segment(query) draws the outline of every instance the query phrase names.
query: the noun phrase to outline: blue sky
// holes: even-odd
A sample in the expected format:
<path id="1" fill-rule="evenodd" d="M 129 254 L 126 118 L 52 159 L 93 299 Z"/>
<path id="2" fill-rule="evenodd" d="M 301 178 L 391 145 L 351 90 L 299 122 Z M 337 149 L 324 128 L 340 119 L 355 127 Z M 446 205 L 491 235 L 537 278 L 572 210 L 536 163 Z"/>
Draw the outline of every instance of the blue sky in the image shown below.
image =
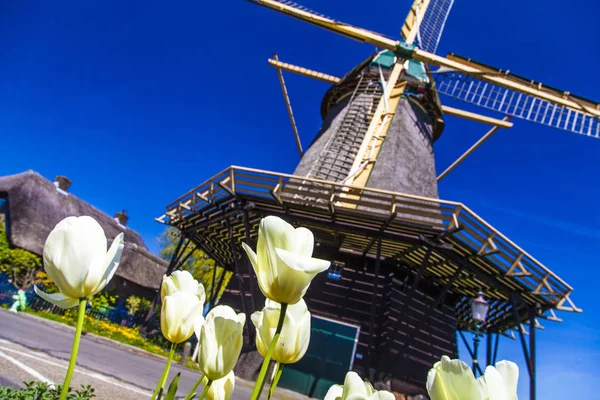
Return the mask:
<path id="1" fill-rule="evenodd" d="M 3 2 L 0 8 L 0 176 L 33 169 L 51 179 L 61 173 L 73 179 L 72 192 L 110 214 L 126 207 L 130 215 L 130 226 L 140 232 L 151 249 L 157 250 L 156 237 L 163 228 L 152 219 L 162 214 L 167 203 L 231 164 L 291 173 L 298 159 L 275 72 L 265 60 L 275 51 L 286 61 L 340 76 L 373 52 L 373 46 L 361 44 L 239 0 L 223 2 L 138 2 L 64 1 L 60 3 L 37 1 Z M 600 244 L 599 194 L 600 141 L 518 120 L 512 129 L 499 132 L 439 185 L 441 198 L 463 202 L 574 286 L 573 300 L 585 311 L 580 315 L 561 314 L 564 323 L 545 323 L 546 329 L 539 333 L 539 399 L 593 398 L 600 385 L 594 374 L 600 351 L 600 313 L 596 304 L 595 286 L 599 277 L 597 255 Z M 500 2 L 456 0 L 437 53 L 454 52 L 600 101 L 598 5 L 590 0 L 507 0 Z M 397 37 L 411 0 L 376 0 L 369 4 L 354 0 L 306 1 L 302 4 L 344 21 Z M 306 147 L 320 126 L 319 106 L 326 84 L 287 74 L 286 80 L 303 142 Z M 488 129 L 483 125 L 448 117 L 444 134 L 436 144 L 436 165 L 440 172 Z M 501 343 L 501 357 L 517 360 L 526 376 L 518 343 L 506 340 Z M 445 104 L 475 110 L 456 101 L 444 100 Z M 521 398 L 526 398 L 527 382 L 521 380 Z"/>

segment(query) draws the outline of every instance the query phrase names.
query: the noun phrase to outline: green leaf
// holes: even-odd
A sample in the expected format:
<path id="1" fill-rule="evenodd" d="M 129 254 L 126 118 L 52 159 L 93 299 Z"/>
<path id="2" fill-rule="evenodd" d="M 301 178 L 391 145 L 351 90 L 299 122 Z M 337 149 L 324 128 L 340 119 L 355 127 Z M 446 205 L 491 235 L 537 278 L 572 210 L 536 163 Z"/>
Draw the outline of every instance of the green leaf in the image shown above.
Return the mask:
<path id="1" fill-rule="evenodd" d="M 177 373 L 177 374 L 169 386 L 165 400 L 175 400 L 175 397 L 177 392 L 179 379 L 180 377 L 180 373 Z"/>

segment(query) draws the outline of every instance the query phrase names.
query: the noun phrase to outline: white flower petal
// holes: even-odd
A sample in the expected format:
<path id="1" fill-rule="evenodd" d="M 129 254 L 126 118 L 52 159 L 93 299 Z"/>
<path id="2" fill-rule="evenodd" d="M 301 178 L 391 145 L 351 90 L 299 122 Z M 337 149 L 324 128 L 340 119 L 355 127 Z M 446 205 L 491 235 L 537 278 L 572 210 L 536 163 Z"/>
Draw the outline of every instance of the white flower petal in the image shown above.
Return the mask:
<path id="1" fill-rule="evenodd" d="M 296 254 L 280 248 L 275 248 L 276 253 L 281 260 L 289 267 L 297 271 L 301 271 L 310 274 L 315 275 L 328 269 L 331 263 L 329 261 Z"/>
<path id="2" fill-rule="evenodd" d="M 489 397 L 488 396 L 489 400 L 513 400 L 514 394 L 512 398 L 509 396 L 503 379 L 499 372 L 492 366 L 488 366 L 485 371 L 485 381 Z"/>
<path id="3" fill-rule="evenodd" d="M 460 360 L 451 360 L 448 356 L 443 356 L 440 362 L 436 363 L 428 375 L 427 386 L 428 391 L 432 400 L 480 400 L 480 389 L 469 366 Z"/>
<path id="4" fill-rule="evenodd" d="M 342 400 L 343 390 L 343 386 L 341 385 L 332 385 L 329 389 L 324 398 L 324 400 Z"/>
<path id="5" fill-rule="evenodd" d="M 367 391 L 364 382 L 356 372 L 351 371 L 346 374 L 343 387 L 343 399 L 347 399 L 351 394 L 356 395 L 367 396 Z"/>
<path id="6" fill-rule="evenodd" d="M 288 245 L 284 249 L 297 254 L 307 257 L 311 257 L 313 253 L 314 247 L 314 237 L 312 232 L 306 228 L 302 227 L 295 229 L 290 239 L 286 245 Z"/>
<path id="7" fill-rule="evenodd" d="M 513 362 L 504 360 L 496 363 L 496 369 L 503 379 L 510 400 L 517 399 L 517 390 L 519 374 L 519 370 L 518 366 Z"/>
<path id="8" fill-rule="evenodd" d="M 46 293 L 38 288 L 38 287 L 34 285 L 34 290 L 37 295 L 41 297 L 45 300 L 59 307 L 64 309 L 68 309 L 77 306 L 80 300 L 71 298 L 65 296 L 61 293 L 56 293 L 50 294 Z"/>
<path id="9" fill-rule="evenodd" d="M 395 400 L 395 396 L 390 392 L 381 390 L 383 391 L 378 391 L 373 394 L 369 397 L 368 396 L 368 400 Z"/>
<path id="10" fill-rule="evenodd" d="M 113 277 L 117 269 L 120 264 L 120 260 L 124 249 L 124 234 L 120 233 L 113 241 L 106 255 L 104 263 L 105 269 L 102 278 L 100 282 L 95 289 L 93 294 L 94 294 L 102 290 L 110 281 Z"/>

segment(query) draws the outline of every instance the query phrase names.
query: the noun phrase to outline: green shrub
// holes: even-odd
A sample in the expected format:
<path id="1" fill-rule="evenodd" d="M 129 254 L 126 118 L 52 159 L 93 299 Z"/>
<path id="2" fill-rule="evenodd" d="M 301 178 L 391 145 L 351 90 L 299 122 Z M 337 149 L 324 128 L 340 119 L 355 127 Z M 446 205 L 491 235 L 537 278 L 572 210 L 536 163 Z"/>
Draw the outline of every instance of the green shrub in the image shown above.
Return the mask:
<path id="1" fill-rule="evenodd" d="M 62 387 L 58 385 L 54 388 L 50 388 L 48 384 L 40 382 L 31 381 L 29 382 L 24 382 L 26 388 L 22 389 L 15 389 L 8 387 L 0 387 L 0 399 L 5 400 L 54 400 L 59 399 Z M 75 391 L 70 391 L 67 397 L 68 400 L 88 400 L 95 397 L 94 390 L 90 385 L 86 385 Z"/>
<path id="2" fill-rule="evenodd" d="M 130 315 L 139 316 L 143 316 L 147 313 L 151 306 L 151 302 L 149 300 L 133 295 L 131 295 L 126 299 L 125 306 L 126 309 Z"/>
<path id="3" fill-rule="evenodd" d="M 118 296 L 111 295 L 105 291 L 103 291 L 93 296 L 90 302 L 91 304 L 91 308 L 97 311 L 101 311 L 109 307 L 113 307 L 116 303 Z"/>

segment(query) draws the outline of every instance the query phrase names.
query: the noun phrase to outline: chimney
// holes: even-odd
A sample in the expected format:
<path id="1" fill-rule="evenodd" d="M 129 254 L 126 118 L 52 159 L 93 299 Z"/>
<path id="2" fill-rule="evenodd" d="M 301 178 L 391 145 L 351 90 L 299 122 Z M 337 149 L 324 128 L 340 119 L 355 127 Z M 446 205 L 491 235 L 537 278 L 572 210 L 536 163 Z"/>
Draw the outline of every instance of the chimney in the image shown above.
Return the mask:
<path id="1" fill-rule="evenodd" d="M 114 218 L 120 225 L 125 226 L 128 220 L 128 218 L 126 210 L 123 210 L 123 211 L 115 213 Z"/>
<path id="2" fill-rule="evenodd" d="M 55 186 L 59 189 L 64 190 L 62 191 L 67 192 L 72 182 L 70 179 L 65 176 L 56 176 L 54 182 Z"/>

